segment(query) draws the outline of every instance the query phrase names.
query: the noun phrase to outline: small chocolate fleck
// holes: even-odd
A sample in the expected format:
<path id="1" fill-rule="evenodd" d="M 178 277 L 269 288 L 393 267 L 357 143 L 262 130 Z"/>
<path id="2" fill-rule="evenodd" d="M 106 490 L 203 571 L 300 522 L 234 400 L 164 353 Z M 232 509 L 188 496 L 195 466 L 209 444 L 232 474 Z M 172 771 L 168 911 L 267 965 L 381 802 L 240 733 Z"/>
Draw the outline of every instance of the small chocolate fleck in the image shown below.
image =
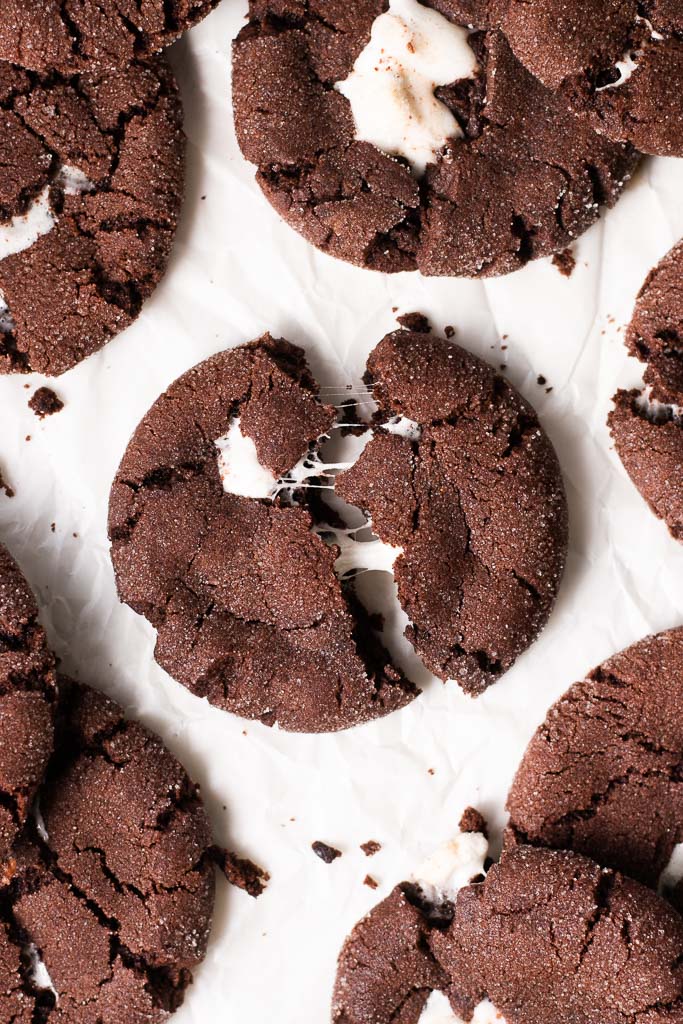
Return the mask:
<path id="1" fill-rule="evenodd" d="M 541 375 L 538 375 L 537 380 L 537 384 L 540 386 L 544 386 L 547 384 L 547 380 L 545 376 Z"/>
<path id="2" fill-rule="evenodd" d="M 255 898 L 262 894 L 270 877 L 269 873 L 261 868 L 248 858 L 241 858 L 231 851 L 215 847 L 211 851 L 213 859 L 225 876 L 230 884 L 243 890 Z"/>
<path id="3" fill-rule="evenodd" d="M 570 277 L 576 265 L 576 260 L 571 250 L 567 248 L 555 254 L 552 259 L 553 264 L 563 276 Z"/>
<path id="4" fill-rule="evenodd" d="M 370 840 L 360 845 L 361 849 L 367 857 L 373 856 L 381 850 L 382 844 L 375 840 Z"/>
<path id="5" fill-rule="evenodd" d="M 331 863 L 336 859 L 342 856 L 341 851 L 321 841 L 316 841 L 312 843 L 311 848 L 316 855 L 327 864 Z"/>
<path id="6" fill-rule="evenodd" d="M 450 340 L 451 338 L 455 336 L 456 332 L 455 328 L 451 325 L 447 325 L 444 330 L 445 337 Z"/>
<path id="7" fill-rule="evenodd" d="M 57 395 L 54 391 L 47 387 L 40 387 L 34 394 L 28 403 L 29 406 L 36 416 L 42 419 L 60 412 L 64 407 L 64 403 Z"/>
<path id="8" fill-rule="evenodd" d="M 13 498 L 15 495 L 15 491 L 8 485 L 0 471 L 0 491 L 4 491 L 5 495 L 9 498 Z"/>
<path id="9" fill-rule="evenodd" d="M 461 818 L 459 825 L 460 831 L 464 833 L 480 833 L 488 838 L 488 829 L 486 820 L 480 812 L 475 808 L 470 806 L 465 809 Z"/>
<path id="10" fill-rule="evenodd" d="M 363 884 L 374 890 L 378 888 L 379 883 L 371 876 L 368 873 L 365 877 Z"/>

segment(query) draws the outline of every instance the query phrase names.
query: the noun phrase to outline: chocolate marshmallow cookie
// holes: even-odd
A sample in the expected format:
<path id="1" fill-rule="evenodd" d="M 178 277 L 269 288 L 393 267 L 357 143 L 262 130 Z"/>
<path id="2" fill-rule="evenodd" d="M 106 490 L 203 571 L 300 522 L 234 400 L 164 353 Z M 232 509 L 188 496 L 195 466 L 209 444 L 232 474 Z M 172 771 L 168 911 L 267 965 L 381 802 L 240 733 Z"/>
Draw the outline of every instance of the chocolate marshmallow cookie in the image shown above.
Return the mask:
<path id="1" fill-rule="evenodd" d="M 0 236 L 0 373 L 37 371 L 57 376 L 99 348 L 133 322 L 166 269 L 176 226 L 184 182 L 184 142 L 181 106 L 172 72 L 162 57 L 146 64 L 133 61 L 113 71 L 90 71 L 75 75 L 37 75 L 0 61 L 0 221 L 7 224 Z"/>
<path id="2" fill-rule="evenodd" d="M 16 845 L 14 870 L 0 894 L 0 1022 L 54 1021 L 75 1024 L 127 1021 L 162 1021 L 181 1004 L 194 968 L 204 957 L 213 907 L 214 880 L 209 823 L 195 786 L 157 738 L 137 724 L 125 721 L 118 706 L 90 689 L 60 680 L 61 698 L 54 754 L 40 792 L 41 826 L 31 823 Z"/>
<path id="3" fill-rule="evenodd" d="M 509 841 L 571 849 L 655 887 L 677 843 L 683 842 L 683 628 L 679 628 L 644 639 L 594 669 L 586 679 L 574 685 L 553 707 L 531 741 L 518 770 L 506 803 L 511 816 Z"/>
<path id="4" fill-rule="evenodd" d="M 544 87 L 515 57 L 504 35 L 493 27 L 499 19 L 496 5 L 472 0 L 431 0 L 429 5 L 404 0 L 391 6 L 384 0 L 371 0 L 345 5 L 332 0 L 251 0 L 249 22 L 234 42 L 233 91 L 237 136 L 245 157 L 257 166 L 257 182 L 280 215 L 309 241 L 327 253 L 363 267 L 388 272 L 419 269 L 425 275 L 486 276 L 511 272 L 531 260 L 565 248 L 597 219 L 600 205 L 613 205 L 635 165 L 637 157 L 631 145 L 612 142 L 570 112 L 565 98 Z M 357 121 L 375 102 L 388 73 L 396 83 L 390 103 L 410 95 L 412 107 L 405 111 L 405 131 L 412 130 L 412 119 L 441 125 L 424 169 L 402 155 L 402 130 L 394 129 L 395 145 L 383 135 L 391 118 L 378 111 L 370 137 L 362 137 Z M 345 92 L 360 60 L 379 29 L 399 40 L 394 54 L 377 44 L 377 60 L 364 70 L 369 86 L 354 110 Z M 446 76 L 438 86 L 424 77 L 443 32 L 461 32 L 460 41 L 453 44 L 453 78 Z M 425 10 L 444 27 L 417 25 Z M 407 67 L 412 55 L 420 63 L 416 81 Z M 475 32 L 460 28 L 474 22 Z"/>
<path id="5" fill-rule="evenodd" d="M 530 405 L 493 369 L 455 344 L 432 335 L 423 317 L 406 318 L 413 328 L 390 333 L 369 357 L 366 377 L 378 406 L 375 435 L 353 467 L 337 477 L 336 494 L 368 513 L 374 531 L 385 542 L 403 550 L 394 564 L 399 600 L 411 623 L 406 633 L 426 667 L 443 679 L 455 678 L 467 692 L 477 695 L 506 671 L 535 638 L 548 619 L 562 577 L 568 542 L 567 506 L 559 465 L 553 448 Z"/>
<path id="6" fill-rule="evenodd" d="M 133 60 L 159 51 L 208 14 L 219 0 L 3 0 L 0 24 L 0 59 L 19 64 L 33 71 L 44 72 L 55 69 L 68 73 L 90 67 L 124 68 Z"/>
<path id="7" fill-rule="evenodd" d="M 656 155 L 683 156 L 683 8 L 678 0 L 592 0 L 591 4 L 561 0 L 504 0 L 508 6 L 501 22 L 516 56 L 549 88 L 559 90 L 586 123 L 615 141 L 632 143 L 639 151 Z"/>
<path id="8" fill-rule="evenodd" d="M 617 451 L 631 479 L 655 514 L 665 521 L 672 535 L 679 540 L 683 538 L 683 422 L 681 414 L 683 402 L 683 243 L 679 243 L 650 273 L 638 297 L 634 314 L 626 336 L 629 352 L 646 364 L 644 376 L 645 390 L 619 390 L 614 398 L 615 407 L 607 419 Z"/>
<path id="9" fill-rule="evenodd" d="M 38 621 L 38 608 L 31 592 L 18 567 L 6 550 L 0 546 L 0 883 L 12 869 L 12 846 L 27 817 L 30 807 L 52 751 L 54 710 L 56 698 L 56 680 L 54 659 L 47 647 L 45 633 Z"/>
<path id="10" fill-rule="evenodd" d="M 109 522 L 113 559 L 120 597 L 158 629 L 156 656 L 162 667 L 196 694 L 229 711 L 290 730 L 311 732 L 341 729 L 387 713 L 408 703 L 419 692 L 392 668 L 352 595 L 334 574 L 335 551 L 316 535 L 306 490 L 274 486 L 332 426 L 337 412 L 321 402 L 301 350 L 267 335 L 255 343 L 213 357 L 185 374 L 158 400 L 136 430 L 120 466 L 111 492 Z M 236 425 L 253 449 L 260 471 L 272 474 L 272 494 L 260 498 L 224 490 L 215 443 Z"/>

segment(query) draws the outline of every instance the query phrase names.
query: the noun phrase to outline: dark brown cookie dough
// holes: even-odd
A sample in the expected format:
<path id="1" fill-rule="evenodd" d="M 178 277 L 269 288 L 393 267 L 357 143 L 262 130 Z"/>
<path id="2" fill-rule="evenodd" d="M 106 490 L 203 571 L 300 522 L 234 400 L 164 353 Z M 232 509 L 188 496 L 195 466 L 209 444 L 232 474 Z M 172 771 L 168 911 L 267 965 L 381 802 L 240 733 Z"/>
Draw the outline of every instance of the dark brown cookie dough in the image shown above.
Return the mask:
<path id="1" fill-rule="evenodd" d="M 592 127 L 616 141 L 632 143 L 639 151 L 658 155 L 681 156 L 683 151 L 683 9 L 677 0 L 594 0 L 590 4 L 568 3 L 564 0 L 509 0 L 509 7 L 502 19 L 504 29 L 518 58 L 548 87 L 559 90 Z M 635 62 L 628 77 L 622 78 L 618 62 Z"/>
<path id="2" fill-rule="evenodd" d="M 12 958 L 17 947 L 25 953 L 31 943 L 51 980 L 57 997 L 35 979 L 26 965 L 20 971 L 23 999 L 42 1004 L 40 1016 L 27 1018 L 78 1024 L 126 1021 L 162 1021 L 181 1003 L 194 969 L 205 954 L 214 900 L 214 872 L 209 823 L 196 788 L 158 738 L 137 724 L 125 721 L 120 708 L 95 691 L 63 681 L 54 756 L 41 791 L 40 804 L 45 831 L 30 826 L 17 848 L 17 870 L 0 895 L 0 915 L 10 940 L 8 971 L 0 942 L 0 992 L 16 984 Z M 6 1017 L 0 996 L 0 1022 L 11 1024 L 13 1007 Z"/>
<path id="3" fill-rule="evenodd" d="M 411 701 L 418 692 L 393 669 L 352 597 L 333 572 L 336 552 L 311 531 L 314 525 L 305 489 L 291 502 L 287 494 L 263 501 L 224 492 L 214 442 L 225 434 L 233 417 L 240 416 L 240 431 L 254 441 L 260 463 L 278 478 L 290 470 L 335 420 L 335 409 L 321 403 L 301 350 L 267 335 L 255 343 L 213 357 L 185 374 L 159 399 L 135 431 L 111 491 L 109 523 L 113 559 L 120 597 L 158 629 L 156 656 L 163 668 L 195 693 L 232 712 L 295 731 L 335 731 L 385 714 Z"/>
<path id="4" fill-rule="evenodd" d="M 39 72 L 56 69 L 68 73 L 95 66 L 122 68 L 134 60 L 159 51 L 208 14 L 217 4 L 218 0 L 3 0 L 0 27 L 0 58 Z"/>
<path id="5" fill-rule="evenodd" d="M 444 931 L 431 931 L 429 938 L 432 951 L 450 979 L 448 994 L 454 1011 L 468 1021 L 477 1004 L 487 997 L 505 1020 L 519 1024 L 586 1024 L 590 1021 L 621 1024 L 683 1021 L 683 919 L 666 903 L 642 885 L 618 873 L 604 870 L 592 861 L 574 853 L 520 847 L 504 855 L 500 863 L 491 868 L 484 882 L 470 885 L 459 893 L 451 925 Z"/>
<path id="6" fill-rule="evenodd" d="M 53 747 L 53 723 L 56 694 L 55 660 L 47 648 L 45 633 L 38 621 L 38 607 L 18 567 L 6 550 L 0 546 L 0 882 L 13 872 L 12 845 L 27 818 L 31 804 L 42 778 Z"/>
<path id="7" fill-rule="evenodd" d="M 25 213 L 40 193 L 49 186 L 49 205 L 57 223 L 31 246 L 0 261 L 0 295 L 9 307 L 0 322 L 0 373 L 37 371 L 57 376 L 99 348 L 133 322 L 166 269 L 182 198 L 184 175 L 184 142 L 181 107 L 173 74 L 163 57 L 146 64 L 134 62 L 113 71 L 90 71 L 85 74 L 37 76 L 0 61 L 0 123 L 3 127 L 0 157 L 0 219 L 7 220 Z M 69 177 L 73 168 L 86 177 L 75 195 Z"/>
<path id="8" fill-rule="evenodd" d="M 571 849 L 655 887 L 677 843 L 683 842 L 683 629 L 679 628 L 644 639 L 595 668 L 585 680 L 574 685 L 553 707 L 529 744 L 508 796 L 511 841 Z"/>
<path id="9" fill-rule="evenodd" d="M 475 79 L 440 88 L 437 93 L 459 122 L 465 137 L 452 141 L 419 182 L 406 163 L 354 138 L 354 122 L 349 102 L 333 85 L 346 77 L 369 39 L 373 21 L 388 5 L 382 0 L 343 5 L 333 0 L 251 0 L 249 22 L 235 41 L 233 56 L 233 94 L 237 135 L 244 156 L 257 166 L 257 181 L 276 211 L 309 241 L 331 255 L 368 268 L 388 272 L 419 269 L 426 275 L 485 276 L 510 272 L 537 258 L 563 249 L 596 220 L 600 206 L 614 204 L 637 159 L 631 146 L 612 143 L 570 113 L 565 99 L 545 87 L 517 61 L 500 31 L 480 31 L 470 37 L 481 68 Z M 496 6 L 479 0 L 434 0 L 429 4 L 455 21 L 486 29 L 500 18 Z"/>
<path id="10" fill-rule="evenodd" d="M 411 623 L 405 633 L 428 668 L 443 679 L 455 678 L 466 691 L 476 695 L 497 679 L 534 640 L 550 614 L 562 576 L 567 548 L 567 511 L 565 493 L 556 455 L 531 406 L 486 364 L 453 343 L 433 336 L 424 321 L 413 317 L 414 329 L 397 331 L 387 336 L 370 355 L 366 377 L 378 406 L 376 434 L 353 467 L 336 478 L 337 495 L 368 513 L 374 531 L 385 542 L 403 549 L 394 566 L 399 599 Z M 389 432 L 382 427 L 395 416 L 404 416 L 420 425 L 419 441 Z"/>

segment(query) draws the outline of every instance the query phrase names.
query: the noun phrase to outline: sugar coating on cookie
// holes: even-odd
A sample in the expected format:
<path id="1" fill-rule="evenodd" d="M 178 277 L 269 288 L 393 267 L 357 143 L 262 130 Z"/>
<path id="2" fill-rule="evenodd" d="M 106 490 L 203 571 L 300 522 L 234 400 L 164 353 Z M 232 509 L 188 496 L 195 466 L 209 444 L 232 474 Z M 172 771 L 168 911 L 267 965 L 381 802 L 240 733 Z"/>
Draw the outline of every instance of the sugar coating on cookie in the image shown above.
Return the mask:
<path id="1" fill-rule="evenodd" d="M 157 628 L 156 658 L 167 671 L 196 694 L 231 712 L 290 730 L 312 732 L 342 729 L 386 714 L 410 702 L 419 692 L 390 664 L 351 588 L 341 584 L 335 573 L 336 552 L 317 535 L 310 490 L 289 474 L 336 422 L 337 410 L 321 401 L 301 349 L 267 335 L 255 343 L 217 355 L 185 374 L 158 400 L 136 430 L 120 466 L 111 492 L 109 523 L 113 559 L 120 597 Z M 216 441 L 228 435 L 236 418 L 241 436 L 251 441 L 268 486 L 261 497 L 245 496 L 220 461 Z M 282 484 L 271 494 L 268 475 Z"/>
<path id="2" fill-rule="evenodd" d="M 573 109 L 597 130 L 616 141 L 627 141 L 643 152 L 658 155 L 683 156 L 683 10 L 677 0 L 594 0 L 589 5 L 565 0 L 508 0 L 501 22 L 516 55 L 540 80 L 566 97 Z"/>
<path id="3" fill-rule="evenodd" d="M 629 351 L 645 364 L 643 389 L 619 390 L 614 397 L 614 408 L 609 414 L 608 423 L 617 453 L 633 482 L 654 513 L 666 523 L 674 539 L 683 539 L 683 488 L 680 483 L 683 470 L 683 418 L 681 414 L 683 399 L 683 302 L 681 288 L 683 276 L 683 243 L 678 243 L 649 274 L 639 294 L 626 339 Z"/>
<path id="4" fill-rule="evenodd" d="M 184 184 L 184 143 L 181 108 L 173 73 L 162 57 L 149 63 L 133 62 L 114 71 L 91 70 L 79 75 L 37 75 L 0 61 L 0 122 L 5 159 L 0 159 L 0 372 L 37 372 L 58 376 L 101 347 L 133 322 L 166 269 L 177 222 Z"/>
<path id="5" fill-rule="evenodd" d="M 237 136 L 244 156 L 257 167 L 257 182 L 280 215 L 309 241 L 331 255 L 370 269 L 388 272 L 419 269 L 426 275 L 485 276 L 511 272 L 535 258 L 561 250 L 598 218 L 599 207 L 615 202 L 638 159 L 630 146 L 611 142 L 571 113 L 565 99 L 544 86 L 519 63 L 496 24 L 497 14 L 484 3 L 430 2 L 416 26 L 413 5 L 404 0 L 392 7 L 380 0 L 344 5 L 328 0 L 303 5 L 294 0 L 251 0 L 248 25 L 240 33 L 233 48 L 233 95 Z M 452 47 L 452 80 L 440 85 L 438 37 L 458 33 L 458 47 Z M 407 39 L 403 62 L 384 46 L 383 64 L 371 58 L 390 26 Z M 407 112 L 404 131 L 396 123 L 400 110 Z M 417 58 L 426 47 L 431 59 L 423 66 Z M 443 141 L 447 113 L 452 130 Z M 379 97 L 391 101 L 378 110 Z M 430 114 L 438 119 L 432 131 Z"/>
<path id="6" fill-rule="evenodd" d="M 378 406 L 375 434 L 355 464 L 337 478 L 335 488 L 341 498 L 367 512 L 374 532 L 386 543 L 402 550 L 394 564 L 399 600 L 410 622 L 406 634 L 425 665 L 441 679 L 456 679 L 466 691 L 476 695 L 497 679 L 534 640 L 550 614 L 562 578 L 568 539 L 566 498 L 557 457 L 531 406 L 492 368 L 453 343 L 437 337 L 418 319 L 413 330 L 399 330 L 387 336 L 369 356 L 366 378 Z M 405 428 L 396 432 L 397 416 Z M 406 435 L 405 421 L 413 424 Z"/>
<path id="7" fill-rule="evenodd" d="M 15 867 L 11 878 L 0 892 L 0 1021 L 62 1021 L 71 1024 L 125 1020 L 162 1021 L 181 1004 L 193 970 L 204 958 L 213 908 L 214 879 L 209 822 L 195 786 L 158 738 L 136 723 L 125 721 L 118 705 L 87 688 L 60 679 L 60 704 L 54 754 L 40 792 L 40 819 L 31 822 L 14 847 Z"/>
<path id="8" fill-rule="evenodd" d="M 683 841 L 683 629 L 679 628 L 641 640 L 593 670 L 586 679 L 573 685 L 550 711 L 532 739 L 520 765 L 506 802 L 510 815 L 510 841 L 570 849 L 587 855 L 604 866 L 615 868 L 655 888 L 677 844 Z"/>
<path id="9" fill-rule="evenodd" d="M 133 60 L 158 52 L 207 15 L 216 5 L 218 0 L 83 0 L 3 0 L 0 28 L 0 59 L 15 63 L 34 71 L 45 72 L 56 69 L 68 73 L 94 67 L 123 68 Z"/>
<path id="10" fill-rule="evenodd" d="M 14 871 L 13 844 L 28 816 L 33 798 L 40 784 L 53 748 L 54 716 L 56 689 L 55 659 L 48 649 L 44 631 L 38 620 L 38 608 L 31 592 L 18 567 L 6 550 L 0 546 L 0 886 Z"/>

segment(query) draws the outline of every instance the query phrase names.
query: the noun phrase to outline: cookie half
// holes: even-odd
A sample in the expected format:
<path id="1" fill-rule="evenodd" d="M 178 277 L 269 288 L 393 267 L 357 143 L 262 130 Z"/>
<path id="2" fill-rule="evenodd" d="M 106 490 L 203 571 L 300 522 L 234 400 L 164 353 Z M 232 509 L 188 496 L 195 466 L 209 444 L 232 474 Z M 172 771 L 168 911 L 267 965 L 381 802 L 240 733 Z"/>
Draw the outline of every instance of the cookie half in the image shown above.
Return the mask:
<path id="1" fill-rule="evenodd" d="M 683 629 L 679 628 L 641 640 L 593 670 L 586 679 L 573 685 L 551 709 L 529 744 L 508 796 L 511 840 L 573 850 L 655 887 L 677 843 L 683 842 Z"/>
<path id="2" fill-rule="evenodd" d="M 38 609 L 32 594 L 18 567 L 6 550 L 0 546 L 0 734 L 2 739 L 0 743 L 0 885 L 14 870 L 12 848 L 18 834 L 24 826 L 33 800 L 52 752 L 56 695 L 55 661 L 47 646 L 45 633 L 38 621 Z"/>
<path id="3" fill-rule="evenodd" d="M 498 17 L 485 2 L 435 0 L 426 6 L 445 15 L 444 29 L 474 25 L 476 30 L 465 34 L 477 71 L 428 93 L 424 100 L 452 124 L 424 174 L 414 173 L 398 150 L 359 140 L 351 104 L 337 87 L 348 78 L 388 6 L 383 0 L 344 5 L 328 0 L 303 5 L 293 0 L 250 0 L 249 22 L 235 41 L 233 55 L 233 94 L 237 137 L 245 158 L 257 166 L 257 182 L 278 213 L 310 242 L 328 254 L 366 268 L 387 272 L 419 269 L 425 275 L 488 276 L 512 272 L 536 258 L 564 249 L 598 218 L 600 205 L 613 205 L 638 161 L 631 145 L 612 142 L 570 112 L 566 99 L 541 84 L 515 57 L 504 35 L 494 27 Z M 403 48 L 404 57 L 424 44 L 418 32 Z"/>
<path id="4" fill-rule="evenodd" d="M 40 793 L 41 827 L 30 826 L 15 848 L 16 864 L 12 879 L 1 892 L 0 961 L 1 977 L 0 1018 L 4 1024 L 18 1019 L 81 1022 L 132 1020 L 162 1021 L 181 1004 L 193 970 L 205 955 L 214 902 L 214 873 L 209 822 L 195 786 L 158 738 L 137 724 L 125 721 L 120 707 L 86 687 L 60 680 L 61 700 L 54 755 Z"/>
<path id="5" fill-rule="evenodd" d="M 156 659 L 169 673 L 196 694 L 229 711 L 292 731 L 318 732 L 340 729 L 387 714 L 412 700 L 419 692 L 391 667 L 352 593 L 341 585 L 333 570 L 337 552 L 316 535 L 308 489 L 277 485 L 335 423 L 336 409 L 321 402 L 301 349 L 267 335 L 252 344 L 217 355 L 186 373 L 158 400 L 136 430 L 117 473 L 110 497 L 109 528 L 119 596 L 157 629 Z M 272 475 L 273 494 L 260 498 L 224 490 L 216 444 L 237 422 L 262 471 Z"/>
<path id="6" fill-rule="evenodd" d="M 68 73 L 94 67 L 124 68 L 132 61 L 158 52 L 207 15 L 218 4 L 217 0 L 82 0 L 4 0 L 0 25 L 0 58 L 38 72 L 57 70 Z"/>
<path id="7" fill-rule="evenodd" d="M 399 600 L 411 623 L 406 634 L 427 668 L 442 679 L 456 679 L 467 692 L 476 695 L 497 679 L 534 640 L 550 615 L 563 573 L 569 537 L 566 498 L 557 457 L 531 406 L 492 368 L 454 343 L 434 336 L 424 318 L 412 318 L 413 327 L 387 335 L 369 356 L 366 379 L 378 406 L 375 434 L 354 466 L 336 478 L 336 494 L 367 513 L 375 533 L 386 543 L 402 549 L 394 565 Z"/>
<path id="8" fill-rule="evenodd" d="M 677 0 L 595 0 L 591 4 L 569 3 L 564 0 L 506 0 L 508 7 L 502 18 L 502 25 L 518 58 L 548 87 L 560 90 L 576 112 L 594 128 L 613 140 L 632 143 L 640 152 L 666 156 L 683 156 L 683 11 Z"/>
<path id="9" fill-rule="evenodd" d="M 683 243 L 679 243 L 651 272 L 639 294 L 626 338 L 629 351 L 646 365 L 644 376 L 645 390 L 619 390 L 614 397 L 615 408 L 608 417 L 609 428 L 617 451 L 631 479 L 654 513 L 665 521 L 672 535 L 679 540 L 683 537 L 683 489 L 680 484 L 683 473 L 683 418 L 680 410 L 683 399 L 683 297 L 681 286 L 683 278 Z"/>
<path id="10" fill-rule="evenodd" d="M 134 61 L 112 71 L 94 70 L 78 75 L 36 75 L 0 61 L 0 223 L 6 223 L 0 253 L 0 372 L 39 372 L 56 377 L 98 349 L 133 322 L 167 267 L 184 188 L 184 141 L 181 106 L 173 73 L 162 57 L 145 64 Z"/>

